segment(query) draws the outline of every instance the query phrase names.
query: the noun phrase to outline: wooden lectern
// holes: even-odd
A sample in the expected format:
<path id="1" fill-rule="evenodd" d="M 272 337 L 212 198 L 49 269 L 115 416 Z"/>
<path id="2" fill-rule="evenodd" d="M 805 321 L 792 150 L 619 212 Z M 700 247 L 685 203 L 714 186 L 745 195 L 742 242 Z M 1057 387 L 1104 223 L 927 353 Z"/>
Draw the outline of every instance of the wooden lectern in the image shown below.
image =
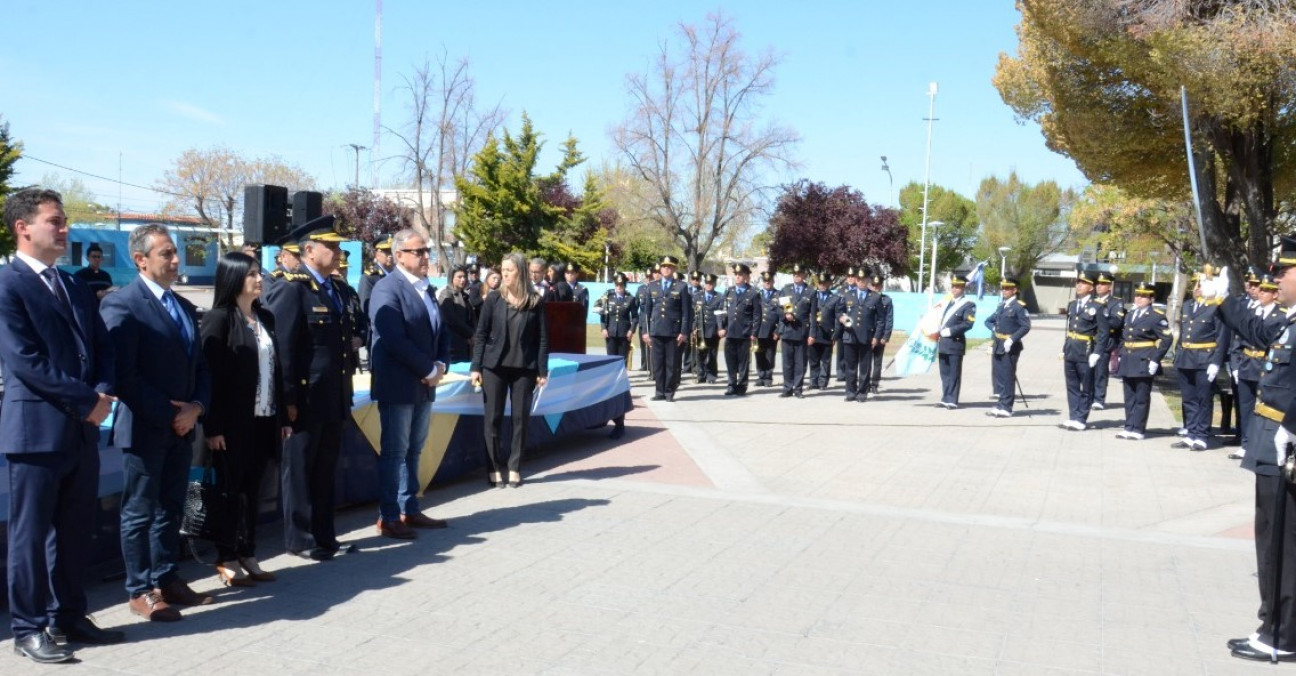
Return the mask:
<path id="1" fill-rule="evenodd" d="M 545 306 L 548 335 L 548 348 L 550 353 L 567 353 L 586 354 L 586 309 L 581 303 L 568 301 L 546 301 Z"/>

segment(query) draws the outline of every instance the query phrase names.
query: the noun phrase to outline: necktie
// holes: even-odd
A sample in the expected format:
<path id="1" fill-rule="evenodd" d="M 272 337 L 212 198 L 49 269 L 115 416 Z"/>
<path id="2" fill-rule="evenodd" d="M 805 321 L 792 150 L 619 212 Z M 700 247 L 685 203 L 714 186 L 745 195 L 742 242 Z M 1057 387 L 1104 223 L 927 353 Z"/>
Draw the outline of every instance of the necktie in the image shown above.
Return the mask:
<path id="1" fill-rule="evenodd" d="M 330 300 L 334 307 L 334 309 L 341 313 L 342 307 L 334 286 L 331 279 L 325 279 L 323 285 Z"/>
<path id="2" fill-rule="evenodd" d="M 40 273 L 42 276 L 51 287 L 54 294 L 60 303 L 66 308 L 70 308 L 70 303 L 53 267 L 48 267 Z"/>
<path id="3" fill-rule="evenodd" d="M 668 292 L 670 288 L 671 284 L 668 280 L 663 283 L 663 291 Z"/>
<path id="4" fill-rule="evenodd" d="M 179 305 L 171 291 L 167 290 L 163 295 L 163 303 L 165 308 L 173 321 L 177 326 L 181 335 L 184 339 L 187 351 L 192 346 L 192 337 L 187 323 L 182 316 Z"/>

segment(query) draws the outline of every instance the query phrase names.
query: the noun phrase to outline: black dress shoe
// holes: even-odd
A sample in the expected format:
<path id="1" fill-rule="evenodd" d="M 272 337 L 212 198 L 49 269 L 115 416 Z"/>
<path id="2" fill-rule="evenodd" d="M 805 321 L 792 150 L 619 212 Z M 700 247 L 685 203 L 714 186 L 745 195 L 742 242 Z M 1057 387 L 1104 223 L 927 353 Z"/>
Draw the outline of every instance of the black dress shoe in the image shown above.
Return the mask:
<path id="1" fill-rule="evenodd" d="M 667 393 L 665 398 L 667 402 L 669 402 L 673 403 L 675 399 L 675 394 L 674 392 L 670 392 L 668 393 Z"/>
<path id="2" fill-rule="evenodd" d="M 781 392 L 779 396 L 781 398 L 788 398 L 792 397 L 793 393 L 789 390 L 784 390 L 786 391 Z"/>
<path id="3" fill-rule="evenodd" d="M 1231 649 L 1231 654 L 1235 657 L 1251 660 L 1268 662 L 1273 659 L 1270 652 L 1257 650 L 1248 642 Z M 1279 654 L 1276 659 L 1279 662 L 1296 662 L 1296 653 L 1287 653 L 1283 654 Z"/>
<path id="4" fill-rule="evenodd" d="M 1230 650 L 1234 650 L 1249 644 L 1249 637 L 1245 637 L 1241 638 L 1228 639 L 1227 645 Z"/>
<path id="5" fill-rule="evenodd" d="M 109 630 L 101 629 L 86 617 L 80 617 L 63 626 L 49 626 L 46 631 L 55 644 L 62 646 L 67 644 L 70 640 L 85 644 L 98 645 L 110 645 L 120 643 L 125 639 L 125 633 L 118 630 Z"/>
<path id="6" fill-rule="evenodd" d="M 615 426 L 611 433 L 609 434 L 609 438 L 613 440 L 618 440 L 624 437 L 625 433 L 625 429 L 624 426 Z"/>
<path id="7" fill-rule="evenodd" d="M 303 550 L 289 550 L 288 553 L 299 558 L 316 561 L 324 561 L 331 560 L 334 556 L 335 552 L 321 547 L 315 547 Z"/>
<path id="8" fill-rule="evenodd" d="M 74 658 L 74 651 L 58 645 L 43 631 L 15 640 L 14 645 L 15 654 L 28 658 L 38 663 L 56 663 L 68 661 Z"/>
<path id="9" fill-rule="evenodd" d="M 1191 444 L 1185 440 L 1175 441 L 1172 445 L 1171 443 L 1171 448 L 1180 449 L 1186 449 L 1191 448 Z"/>
<path id="10" fill-rule="evenodd" d="M 651 399 L 654 401 L 661 401 L 666 399 L 665 395 L 661 394 L 655 394 Z"/>
<path id="11" fill-rule="evenodd" d="M 794 394 L 795 397 L 799 399 L 804 398 L 804 394 L 801 390 L 797 390 Z"/>
<path id="12" fill-rule="evenodd" d="M 734 396 L 735 394 L 735 389 L 731 387 L 730 387 L 725 390 L 724 395 L 725 396 Z"/>

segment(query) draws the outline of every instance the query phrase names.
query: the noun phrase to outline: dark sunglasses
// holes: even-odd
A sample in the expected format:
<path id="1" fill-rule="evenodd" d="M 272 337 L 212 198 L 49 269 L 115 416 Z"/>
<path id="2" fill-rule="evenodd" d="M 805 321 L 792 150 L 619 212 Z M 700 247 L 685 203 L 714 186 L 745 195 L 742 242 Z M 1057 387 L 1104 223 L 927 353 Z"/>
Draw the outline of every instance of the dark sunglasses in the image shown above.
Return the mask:
<path id="1" fill-rule="evenodd" d="M 401 252 L 412 254 L 420 257 L 429 255 L 431 249 L 428 247 L 421 247 L 423 248 L 405 249 L 400 249 Z"/>

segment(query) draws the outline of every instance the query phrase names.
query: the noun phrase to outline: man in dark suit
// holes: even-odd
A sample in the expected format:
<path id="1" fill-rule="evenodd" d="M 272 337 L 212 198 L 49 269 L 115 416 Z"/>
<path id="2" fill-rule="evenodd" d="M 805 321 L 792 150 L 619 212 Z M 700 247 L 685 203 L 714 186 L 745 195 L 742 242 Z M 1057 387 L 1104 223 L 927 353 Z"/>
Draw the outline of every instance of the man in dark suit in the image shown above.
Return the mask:
<path id="1" fill-rule="evenodd" d="M 67 221 L 58 192 L 29 187 L 7 197 L 3 221 L 15 237 L 17 249 L 13 263 L 0 270 L 0 358 L 6 379 L 0 415 L 0 452 L 6 453 L 10 497 L 7 529 L 9 606 L 15 653 L 41 663 L 63 662 L 74 657 L 66 641 L 101 644 L 121 642 L 123 632 L 98 629 L 88 618 L 84 583 L 89 556 L 88 545 L 93 530 L 99 476 L 98 427 L 111 411 L 114 366 L 111 342 L 96 309 L 97 301 L 87 286 L 53 267 L 56 259 L 66 251 Z"/>
<path id="2" fill-rule="evenodd" d="M 133 230 L 129 237 L 129 252 L 140 274 L 131 282 L 102 301 L 101 312 L 113 342 L 116 357 L 117 393 L 121 400 L 113 424 L 114 443 L 123 450 L 123 490 L 121 508 L 121 537 L 130 612 L 153 621 L 174 621 L 182 617 L 174 605 L 205 605 L 214 602 L 210 595 L 195 593 L 179 575 L 180 533 L 195 426 L 210 402 L 210 375 L 198 339 L 197 309 L 170 289 L 178 276 L 180 256 L 166 226 L 148 223 Z"/>
<path id="3" fill-rule="evenodd" d="M 651 339 L 652 367 L 656 390 L 653 399 L 672 401 L 681 379 L 682 349 L 691 330 L 692 322 L 692 307 L 690 294 L 686 285 L 673 279 L 678 260 L 671 256 L 664 256 L 660 264 L 661 279 L 649 285 L 646 304 L 641 313 Z"/>
<path id="4" fill-rule="evenodd" d="M 751 348 L 755 347 L 762 319 L 762 304 L 760 293 L 749 285 L 751 269 L 744 263 L 735 263 L 732 268 L 734 284 L 728 288 L 724 297 L 724 313 L 721 317 L 722 326 L 719 335 L 725 339 L 724 351 L 727 371 L 727 383 L 726 396 L 742 396 L 747 394 Z"/>
<path id="5" fill-rule="evenodd" d="M 374 330 L 371 396 L 378 406 L 381 426 L 381 452 L 378 460 L 379 534 L 396 539 L 414 539 L 414 528 L 444 528 L 447 522 L 423 515 L 418 503 L 418 459 L 427 436 L 436 389 L 450 362 L 450 329 L 442 319 L 440 309 L 430 290 L 427 277 L 429 250 L 424 239 L 412 229 L 397 232 L 392 239 L 396 266 L 393 272 L 375 285 L 370 303 L 371 323 Z M 457 288 L 462 289 L 465 280 L 463 270 L 456 267 Z"/>
<path id="6" fill-rule="evenodd" d="M 760 387 L 773 386 L 773 372 L 780 333 L 782 312 L 778 300 L 778 293 L 773 289 L 774 273 L 768 270 L 760 273 L 761 287 L 758 291 L 762 309 L 762 314 L 757 334 L 757 347 L 755 353 L 755 368 L 757 376 L 756 385 Z"/>
<path id="7" fill-rule="evenodd" d="M 293 425 L 293 434 L 284 444 L 281 465 L 281 500 L 284 512 L 285 548 L 294 555 L 314 560 L 328 560 L 338 553 L 355 551 L 354 545 L 344 546 L 337 541 L 334 520 L 335 473 L 340 451 L 343 427 L 352 407 L 352 384 L 345 365 L 353 327 L 330 277 L 340 261 L 340 236 L 335 232 L 333 216 L 323 216 L 301 225 L 289 236 L 300 244 L 302 267 L 264 293 L 264 304 L 275 315 L 280 373 L 289 420 Z"/>
<path id="8" fill-rule="evenodd" d="M 86 284 L 94 294 L 97 300 L 101 300 L 109 291 L 113 285 L 113 281 L 109 273 L 102 269 L 103 252 L 98 243 L 91 243 L 86 251 L 87 266 L 77 271 L 74 275 Z"/>
<path id="9" fill-rule="evenodd" d="M 809 331 L 808 343 L 810 382 L 811 389 L 827 390 L 831 377 L 833 346 L 837 323 L 837 317 L 841 311 L 838 305 L 840 298 L 831 290 L 832 276 L 829 272 L 821 272 L 816 282 L 818 288 L 812 297 L 812 316 Z"/>
<path id="10" fill-rule="evenodd" d="M 838 301 L 837 324 L 837 337 L 840 350 L 845 354 L 845 401 L 867 402 L 872 344 L 877 334 L 879 300 L 868 288 L 866 271 L 856 270 L 861 273 L 854 277 L 857 286 L 844 289 Z"/>
<path id="11" fill-rule="evenodd" d="M 702 276 L 704 287 L 693 296 L 693 305 L 696 371 L 699 383 L 716 383 L 718 379 L 718 351 L 722 325 L 720 315 L 724 314 L 724 298 L 714 290 L 718 279 L 716 275 L 708 273 Z"/>
<path id="12" fill-rule="evenodd" d="M 799 263 L 792 267 L 793 282 L 783 288 L 778 301 L 783 310 L 780 332 L 782 343 L 783 386 L 780 397 L 803 397 L 803 390 L 806 368 L 808 360 L 807 347 L 812 308 L 813 293 L 804 281 L 808 270 Z"/>

